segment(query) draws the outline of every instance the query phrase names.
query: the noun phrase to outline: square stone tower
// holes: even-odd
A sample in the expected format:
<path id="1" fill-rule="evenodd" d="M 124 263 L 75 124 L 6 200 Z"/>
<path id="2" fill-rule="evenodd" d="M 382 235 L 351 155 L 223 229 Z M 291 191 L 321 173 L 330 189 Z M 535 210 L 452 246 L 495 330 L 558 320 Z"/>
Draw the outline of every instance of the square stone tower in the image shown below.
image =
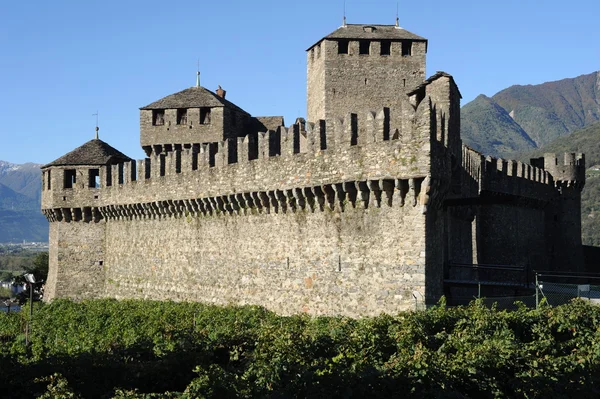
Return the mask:
<path id="1" fill-rule="evenodd" d="M 307 117 L 309 121 L 326 120 L 342 117 L 349 112 L 362 113 L 387 107 L 399 109 L 404 94 L 417 86 L 425 80 L 427 40 L 395 25 L 359 25 L 347 24 L 321 39 L 307 50 Z"/>

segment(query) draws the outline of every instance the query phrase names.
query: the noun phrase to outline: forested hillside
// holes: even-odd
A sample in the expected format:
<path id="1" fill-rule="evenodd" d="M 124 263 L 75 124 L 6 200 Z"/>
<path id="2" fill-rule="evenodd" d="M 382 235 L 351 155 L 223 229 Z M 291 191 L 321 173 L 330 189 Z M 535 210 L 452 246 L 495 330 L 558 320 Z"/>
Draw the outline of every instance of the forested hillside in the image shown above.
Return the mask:
<path id="1" fill-rule="evenodd" d="M 514 157 L 515 152 L 528 151 L 533 148 L 540 148 L 558 138 L 568 135 L 577 130 L 600 121 L 600 71 L 581 76 L 537 85 L 515 85 L 501 91 L 491 97 L 480 96 L 463 107 L 461 118 L 461 134 L 464 142 L 471 147 L 485 154 L 507 158 Z"/>

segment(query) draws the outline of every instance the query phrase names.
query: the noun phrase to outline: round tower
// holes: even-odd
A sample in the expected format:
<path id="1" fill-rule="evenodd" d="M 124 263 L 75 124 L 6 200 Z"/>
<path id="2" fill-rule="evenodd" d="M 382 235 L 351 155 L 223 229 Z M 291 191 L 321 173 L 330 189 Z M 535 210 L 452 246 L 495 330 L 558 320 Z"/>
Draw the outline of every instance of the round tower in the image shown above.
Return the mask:
<path id="1" fill-rule="evenodd" d="M 55 297 L 92 298 L 100 296 L 103 288 L 104 280 L 104 250 L 105 226 L 98 208 L 103 204 L 103 188 L 120 182 L 120 177 L 111 175 L 112 166 L 133 160 L 101 140 L 93 139 L 54 161 L 42 167 L 43 188 L 42 193 L 42 210 L 49 222 L 49 271 L 45 289 L 44 300 L 48 301 Z"/>
<path id="2" fill-rule="evenodd" d="M 551 229 L 547 237 L 553 237 L 550 249 L 550 253 L 555 269 L 577 271 L 583 271 L 584 266 L 582 249 L 581 228 L 581 193 L 585 184 L 585 155 L 580 153 L 565 153 L 559 156 L 553 153 L 545 153 L 544 158 L 544 168 L 552 175 L 557 193 L 548 210 L 549 225 Z"/>

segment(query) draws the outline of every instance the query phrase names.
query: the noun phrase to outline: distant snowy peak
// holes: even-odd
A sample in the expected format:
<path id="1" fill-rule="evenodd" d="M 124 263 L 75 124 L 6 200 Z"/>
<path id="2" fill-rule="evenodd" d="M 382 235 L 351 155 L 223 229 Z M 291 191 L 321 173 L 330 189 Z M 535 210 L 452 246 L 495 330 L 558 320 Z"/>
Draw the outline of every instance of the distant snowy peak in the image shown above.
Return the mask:
<path id="1" fill-rule="evenodd" d="M 0 160 L 0 176 L 13 172 L 23 170 L 39 169 L 43 165 L 39 164 L 31 163 L 19 164 L 15 164 L 8 162 Z"/>

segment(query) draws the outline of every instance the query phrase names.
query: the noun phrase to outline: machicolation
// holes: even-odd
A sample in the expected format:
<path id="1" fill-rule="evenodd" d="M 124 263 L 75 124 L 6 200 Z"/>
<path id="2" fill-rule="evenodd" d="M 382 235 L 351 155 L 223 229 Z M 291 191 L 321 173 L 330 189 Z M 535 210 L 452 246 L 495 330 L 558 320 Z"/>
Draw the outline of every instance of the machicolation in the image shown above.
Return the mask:
<path id="1" fill-rule="evenodd" d="M 254 117 L 227 99 L 222 87 L 213 92 L 198 85 L 166 97 L 140 109 L 140 140 L 148 158 L 135 161 L 97 138 L 43 167 L 42 210 L 50 222 L 50 268 L 45 298 L 70 297 L 78 299 L 102 297 L 189 300 L 223 304 L 259 304 L 280 313 L 340 314 L 358 316 L 412 309 L 436 302 L 442 296 L 469 295 L 469 288 L 454 282 L 469 280 L 451 267 L 456 264 L 503 264 L 530 270 L 541 265 L 554 270 L 580 270 L 582 266 L 580 196 L 585 180 L 585 161 L 582 154 L 546 155 L 530 164 L 487 157 L 463 145 L 460 136 L 460 93 L 451 75 L 440 71 L 425 80 L 426 39 L 393 25 L 344 25 L 307 49 L 308 74 L 307 121 L 301 118 L 287 128 L 280 116 Z M 492 285 L 486 288 L 491 295 L 509 288 Z"/>

